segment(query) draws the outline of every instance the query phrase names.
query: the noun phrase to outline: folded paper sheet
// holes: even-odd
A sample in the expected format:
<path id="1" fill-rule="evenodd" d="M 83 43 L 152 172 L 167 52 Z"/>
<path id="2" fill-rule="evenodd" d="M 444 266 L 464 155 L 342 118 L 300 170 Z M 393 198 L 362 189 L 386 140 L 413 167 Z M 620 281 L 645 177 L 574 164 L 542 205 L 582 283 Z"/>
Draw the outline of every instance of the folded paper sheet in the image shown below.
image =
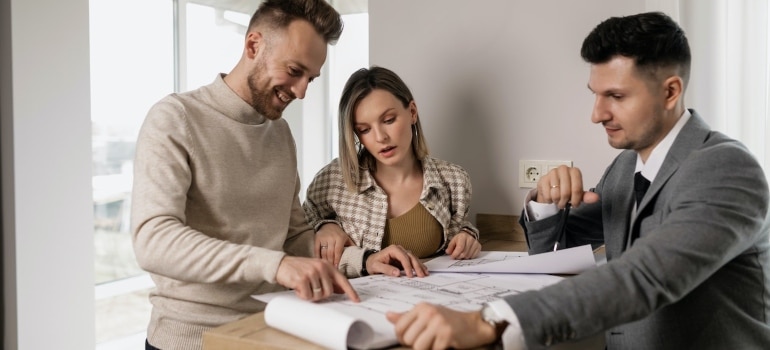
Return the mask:
<path id="1" fill-rule="evenodd" d="M 479 310 L 483 303 L 528 290 L 539 289 L 563 279 L 556 276 L 531 274 L 519 275 L 460 273 L 438 273 L 422 278 L 391 277 L 380 275 L 374 275 L 349 280 L 361 298 L 361 302 L 353 303 L 341 294 L 320 302 L 312 302 L 299 299 L 292 291 L 255 295 L 255 299 L 268 303 L 265 313 L 265 321 L 270 326 L 331 349 L 371 349 L 387 347 L 398 344 L 393 327 L 384 316 L 387 311 L 403 312 L 424 301 L 464 311 Z"/>
<path id="2" fill-rule="evenodd" d="M 529 255 L 525 252 L 514 252 L 492 251 L 481 252 L 477 258 L 468 260 L 454 260 L 448 256 L 440 256 L 429 261 L 425 264 L 431 272 L 515 273 L 558 274 L 578 274 L 589 269 L 596 267 L 596 261 L 590 245 L 582 246 L 534 255 Z"/>
<path id="3" fill-rule="evenodd" d="M 382 321 L 377 319 L 383 317 L 379 312 L 366 316 L 364 310 L 354 313 L 347 313 L 343 310 L 337 310 L 345 306 L 336 308 L 299 299 L 293 295 L 283 295 L 275 298 L 269 303 L 265 311 L 265 322 L 272 327 L 286 331 L 292 329 L 312 331 L 312 333 L 297 332 L 296 335 L 310 341 L 331 349 L 345 349 L 349 346 L 356 349 L 377 348 L 385 347 L 393 344 L 394 332 L 376 333 L 368 322 Z"/>

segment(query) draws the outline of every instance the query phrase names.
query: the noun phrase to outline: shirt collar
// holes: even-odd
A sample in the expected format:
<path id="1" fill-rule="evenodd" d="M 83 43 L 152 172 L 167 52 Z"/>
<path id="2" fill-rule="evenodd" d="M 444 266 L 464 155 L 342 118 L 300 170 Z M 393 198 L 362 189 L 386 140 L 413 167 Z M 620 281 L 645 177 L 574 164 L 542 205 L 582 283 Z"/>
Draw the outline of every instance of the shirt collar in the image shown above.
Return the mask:
<path id="1" fill-rule="evenodd" d="M 209 99 L 216 102 L 217 109 L 220 109 L 220 112 L 229 118 L 243 124 L 256 125 L 262 124 L 270 120 L 256 111 L 256 109 L 245 101 L 224 81 L 225 73 L 219 73 L 210 87 L 210 94 Z"/>
<path id="2" fill-rule="evenodd" d="M 358 184 L 358 193 L 362 193 L 371 188 L 375 187 L 376 182 L 375 181 L 369 169 L 360 172 L 360 176 L 361 178 Z"/>
<path id="3" fill-rule="evenodd" d="M 424 190 L 428 190 L 432 188 L 442 188 L 443 186 L 439 174 L 438 168 L 433 158 L 426 156 L 422 161 L 423 168 L 423 172 Z"/>
<path id="4" fill-rule="evenodd" d="M 637 159 L 635 172 L 641 171 L 644 177 L 651 182 L 654 180 L 673 143 L 681 130 L 691 116 L 691 112 L 686 108 L 682 115 L 674 126 L 659 144 L 655 146 L 648 158 L 646 163 L 642 162 L 641 158 L 637 153 Z"/>
<path id="5" fill-rule="evenodd" d="M 423 187 L 423 191 L 427 191 L 431 188 L 440 188 L 442 187 L 437 166 L 434 160 L 430 156 L 426 156 L 422 161 L 423 173 L 423 179 L 424 183 Z M 370 171 L 366 170 L 361 172 L 361 180 L 358 185 L 358 192 L 362 193 L 371 188 L 375 187 L 376 183 Z M 423 197 L 424 193 L 420 196 Z"/>

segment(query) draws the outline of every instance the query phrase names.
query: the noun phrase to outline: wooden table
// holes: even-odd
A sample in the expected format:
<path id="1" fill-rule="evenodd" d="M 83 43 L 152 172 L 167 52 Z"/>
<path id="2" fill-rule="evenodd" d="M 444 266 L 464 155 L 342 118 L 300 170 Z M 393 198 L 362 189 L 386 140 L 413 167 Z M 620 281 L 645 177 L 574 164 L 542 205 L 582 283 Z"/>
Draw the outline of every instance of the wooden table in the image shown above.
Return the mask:
<path id="1" fill-rule="evenodd" d="M 256 314 L 237 321 L 215 328 L 203 334 L 203 350 L 210 350 L 327 350 L 320 346 L 266 325 L 263 311 Z M 577 342 L 567 343 L 561 343 L 549 349 L 555 350 L 602 350 L 605 346 L 603 333 Z M 402 346 L 395 346 L 387 349 L 406 350 L 410 348 Z M 495 347 L 491 346 L 474 349 L 479 350 L 491 349 Z"/>
<path id="2" fill-rule="evenodd" d="M 273 350 L 292 350 L 296 349 L 321 350 L 325 348 L 279 330 L 269 327 L 264 321 L 264 313 L 262 312 L 245 318 L 210 330 L 203 335 L 203 350 L 254 350 L 258 349 Z M 526 251 L 527 247 L 523 232 L 517 222 L 518 217 L 505 215 L 477 214 L 477 226 L 481 233 L 480 239 L 484 251 Z M 560 344 L 553 349 L 604 349 L 604 343 L 602 335 L 579 342 Z M 410 349 L 402 346 L 397 346 L 388 349 Z"/>
<path id="3" fill-rule="evenodd" d="M 264 313 L 261 312 L 237 321 L 215 328 L 203 334 L 203 348 L 214 350 L 250 350 L 254 349 L 277 350 L 293 350 L 297 349 L 318 350 L 324 350 L 325 348 L 279 330 L 269 327 L 265 322 L 264 317 Z"/>

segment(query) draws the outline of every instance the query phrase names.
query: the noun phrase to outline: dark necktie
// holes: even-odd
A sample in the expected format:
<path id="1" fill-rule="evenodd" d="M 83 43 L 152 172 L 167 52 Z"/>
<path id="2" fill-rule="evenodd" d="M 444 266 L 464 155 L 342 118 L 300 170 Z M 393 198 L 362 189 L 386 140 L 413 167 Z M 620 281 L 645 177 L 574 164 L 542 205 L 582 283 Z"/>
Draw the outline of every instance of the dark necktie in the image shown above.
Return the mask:
<path id="1" fill-rule="evenodd" d="M 650 181 L 645 178 L 640 172 L 636 172 L 634 180 L 634 190 L 637 207 L 637 210 L 641 201 L 644 195 L 648 189 L 650 185 Z"/>

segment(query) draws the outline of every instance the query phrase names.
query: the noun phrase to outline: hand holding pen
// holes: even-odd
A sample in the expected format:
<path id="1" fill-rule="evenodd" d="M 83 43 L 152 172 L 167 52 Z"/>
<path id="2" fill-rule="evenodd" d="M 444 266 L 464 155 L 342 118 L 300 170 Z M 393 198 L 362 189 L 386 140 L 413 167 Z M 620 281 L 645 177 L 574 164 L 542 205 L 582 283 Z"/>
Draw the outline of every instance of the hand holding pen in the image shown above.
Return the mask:
<path id="1" fill-rule="evenodd" d="M 599 199 L 598 194 L 584 189 L 582 174 L 579 168 L 562 165 L 553 169 L 539 179 L 537 187 L 537 197 L 536 201 L 539 203 L 555 203 L 559 209 L 565 209 L 569 204 L 573 207 L 579 207 L 581 203 L 596 203 Z"/>
<path id="2" fill-rule="evenodd" d="M 565 235 L 567 221 L 571 206 L 577 207 L 582 203 L 593 203 L 599 200 L 599 196 L 591 190 L 587 191 L 584 190 L 581 171 L 577 168 L 562 165 L 552 170 L 539 179 L 537 189 L 537 197 L 536 201 L 540 203 L 555 203 L 559 209 L 562 209 L 558 223 L 555 228 L 554 236 L 556 237 L 553 250 L 556 251 Z"/>
<path id="3" fill-rule="evenodd" d="M 571 204 L 568 202 L 565 207 L 562 211 L 558 224 L 555 228 L 556 232 L 556 238 L 554 246 L 553 251 L 557 251 L 559 244 L 564 237 L 566 229 L 566 225 L 570 210 Z"/>

